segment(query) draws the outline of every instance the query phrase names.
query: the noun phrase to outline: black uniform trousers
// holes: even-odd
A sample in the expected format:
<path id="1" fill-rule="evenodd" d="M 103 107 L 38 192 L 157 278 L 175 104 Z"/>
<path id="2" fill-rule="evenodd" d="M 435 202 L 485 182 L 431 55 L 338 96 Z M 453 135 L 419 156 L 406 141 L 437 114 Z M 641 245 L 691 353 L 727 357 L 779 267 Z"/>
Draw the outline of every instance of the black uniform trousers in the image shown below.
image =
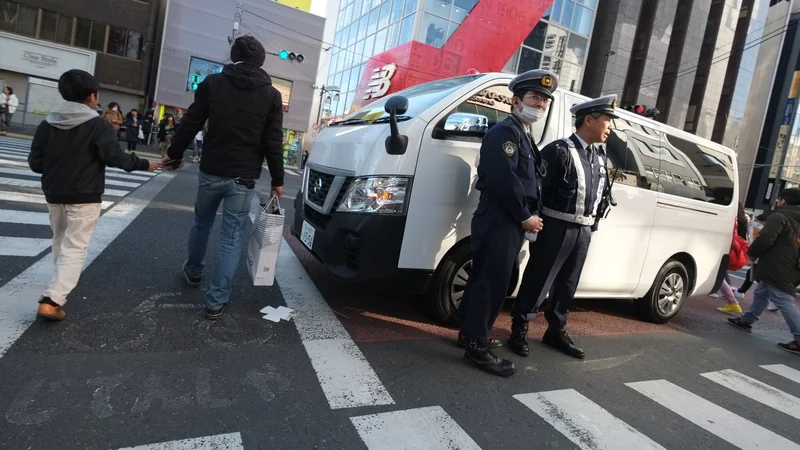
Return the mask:
<path id="1" fill-rule="evenodd" d="M 540 310 L 545 310 L 545 317 L 550 328 L 563 329 L 566 325 L 569 311 L 588 252 L 591 239 L 591 226 L 585 226 L 544 216 L 544 226 L 536 241 L 530 243 L 530 257 L 524 272 L 522 282 L 512 314 L 514 323 L 530 322 Z M 548 292 L 550 296 L 546 299 Z"/>
<path id="2" fill-rule="evenodd" d="M 485 340 L 504 304 L 513 271 L 524 240 L 524 232 L 520 223 L 515 223 L 500 207 L 497 203 L 482 200 L 477 209 L 471 223 L 471 243 L 473 260 L 472 269 L 459 310 L 462 334 L 471 340 Z"/>

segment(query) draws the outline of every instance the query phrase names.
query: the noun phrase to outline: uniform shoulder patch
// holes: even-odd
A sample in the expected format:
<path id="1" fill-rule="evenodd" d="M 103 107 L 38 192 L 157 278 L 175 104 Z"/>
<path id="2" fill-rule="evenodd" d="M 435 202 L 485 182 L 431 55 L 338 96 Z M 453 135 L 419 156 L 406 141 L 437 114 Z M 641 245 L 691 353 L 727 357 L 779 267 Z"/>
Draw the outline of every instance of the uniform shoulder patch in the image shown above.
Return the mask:
<path id="1" fill-rule="evenodd" d="M 506 141 L 502 146 L 504 151 L 507 155 L 508 156 L 513 156 L 516 151 L 516 144 L 510 141 Z"/>

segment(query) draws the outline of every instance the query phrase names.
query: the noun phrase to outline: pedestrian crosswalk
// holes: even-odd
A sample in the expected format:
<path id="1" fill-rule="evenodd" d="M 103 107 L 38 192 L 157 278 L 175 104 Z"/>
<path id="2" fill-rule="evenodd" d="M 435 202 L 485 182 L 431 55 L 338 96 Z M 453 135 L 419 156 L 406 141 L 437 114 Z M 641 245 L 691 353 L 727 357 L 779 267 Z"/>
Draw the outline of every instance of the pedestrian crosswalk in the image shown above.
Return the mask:
<path id="1" fill-rule="evenodd" d="M 529 427 L 537 416 L 582 450 L 661 450 L 674 447 L 674 443 L 660 442 L 630 425 L 575 388 L 513 395 L 514 399 L 523 405 L 534 414 L 528 419 L 516 417 Z M 780 431 L 791 432 L 796 428 L 796 423 L 783 427 L 784 422 L 778 423 L 765 417 L 762 423 L 757 423 L 712 402 L 706 389 L 703 397 L 664 378 L 623 384 L 629 396 L 640 395 L 655 408 L 662 408 L 720 440 L 720 447 L 725 442 L 741 449 L 767 449 L 800 450 L 800 445 L 781 435 Z M 463 429 L 440 405 L 351 417 L 351 421 L 362 441 L 371 450 L 432 449 L 481 449 L 474 437 L 480 437 L 483 431 Z M 729 369 L 699 374 L 698 381 L 706 380 L 728 389 L 721 391 L 722 395 L 738 396 L 769 408 L 789 418 L 800 419 L 800 398 L 757 379 Z M 778 375 L 795 383 L 800 383 L 800 370 L 781 364 L 759 366 L 765 375 Z M 631 412 L 637 417 L 655 416 L 655 410 L 637 410 Z M 690 426 L 686 426 L 686 433 L 695 432 Z M 608 400 L 620 403 L 624 399 Z"/>
<path id="2" fill-rule="evenodd" d="M 30 150 L 31 140 L 0 137 L 0 257 L 18 257 L 29 258 L 38 256 L 49 248 L 51 240 L 47 238 L 49 226 L 49 217 L 47 211 L 47 202 L 41 190 L 41 176 L 31 171 L 27 160 Z M 128 173 L 121 169 L 108 167 L 106 171 L 105 190 L 102 200 L 101 209 L 105 211 L 140 186 L 158 175 L 160 171 L 154 173 L 142 171 Z"/>

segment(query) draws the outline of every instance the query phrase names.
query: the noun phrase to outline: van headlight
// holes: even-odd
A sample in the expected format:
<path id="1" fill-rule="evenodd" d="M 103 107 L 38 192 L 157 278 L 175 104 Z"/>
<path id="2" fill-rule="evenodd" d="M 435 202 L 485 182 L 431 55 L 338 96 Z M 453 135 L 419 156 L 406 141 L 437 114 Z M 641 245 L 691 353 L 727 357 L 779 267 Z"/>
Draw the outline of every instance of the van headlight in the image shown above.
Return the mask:
<path id="1" fill-rule="evenodd" d="M 410 179 L 403 177 L 367 177 L 355 179 L 350 185 L 336 211 L 341 212 L 375 213 L 382 214 L 400 214 L 404 213 L 406 194 Z"/>

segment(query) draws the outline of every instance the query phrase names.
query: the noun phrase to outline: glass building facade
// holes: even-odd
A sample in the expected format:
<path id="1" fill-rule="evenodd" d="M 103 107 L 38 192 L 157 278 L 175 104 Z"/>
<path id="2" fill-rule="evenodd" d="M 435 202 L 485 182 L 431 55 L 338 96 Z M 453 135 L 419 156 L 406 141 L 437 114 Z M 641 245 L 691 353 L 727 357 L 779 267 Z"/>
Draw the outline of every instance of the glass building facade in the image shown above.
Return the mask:
<path id="1" fill-rule="evenodd" d="M 441 48 L 474 8 L 479 0 L 341 0 L 327 84 L 340 87 L 339 100 L 326 104 L 324 116 L 340 116 L 346 113 L 353 103 L 357 86 L 364 72 L 366 62 L 372 57 L 413 40 Z M 542 68 L 558 73 L 560 86 L 579 92 L 598 0 L 556 0 L 503 69 L 497 70 L 513 73 Z"/>

